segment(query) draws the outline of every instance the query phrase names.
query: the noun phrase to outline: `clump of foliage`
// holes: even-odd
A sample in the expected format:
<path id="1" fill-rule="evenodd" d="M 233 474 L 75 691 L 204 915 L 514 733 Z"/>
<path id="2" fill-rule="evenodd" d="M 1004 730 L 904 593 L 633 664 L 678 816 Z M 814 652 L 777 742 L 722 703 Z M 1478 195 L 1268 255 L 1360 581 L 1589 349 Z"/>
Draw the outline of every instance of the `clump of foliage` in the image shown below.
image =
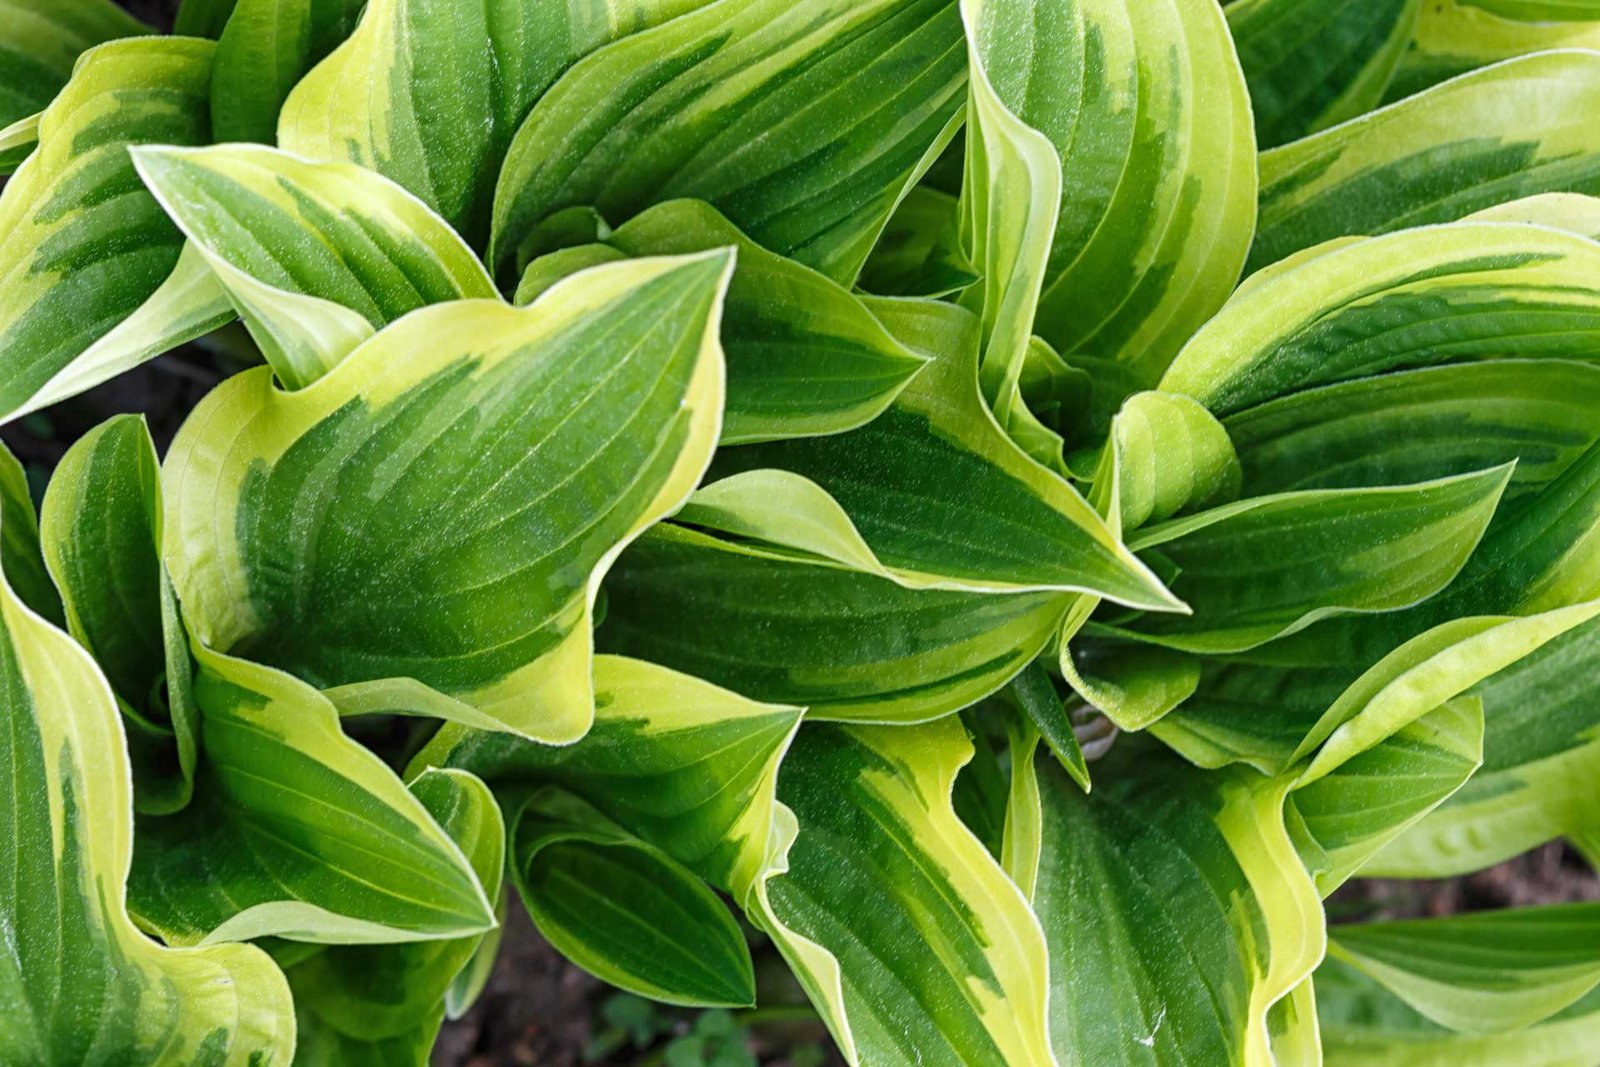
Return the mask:
<path id="1" fill-rule="evenodd" d="M 1579 0 L 1047 0 L 189 0 L 174 36 L 151 35 L 104 0 L 0 0 L 0 277 L 0 415 L 19 419 L 238 318 L 262 357 L 204 397 L 162 460 L 138 417 L 114 418 L 77 442 L 52 474 L 37 519 L 17 462 L 1 464 L 0 1060 L 9 1063 L 424 1063 L 442 1020 L 470 1005 L 495 955 L 498 908 L 521 905 L 568 958 L 624 990 L 675 1005 L 746 1006 L 756 986 L 736 910 L 773 942 L 852 1064 L 1579 1063 L 1600 1044 L 1600 907 L 1575 906 L 1327 928 L 1321 901 L 1355 873 L 1428 878 L 1481 868 L 1555 837 L 1600 842 L 1600 279 L 1600 4 Z M 738 1062 L 727 1032 L 694 1031 L 670 1062 Z"/>

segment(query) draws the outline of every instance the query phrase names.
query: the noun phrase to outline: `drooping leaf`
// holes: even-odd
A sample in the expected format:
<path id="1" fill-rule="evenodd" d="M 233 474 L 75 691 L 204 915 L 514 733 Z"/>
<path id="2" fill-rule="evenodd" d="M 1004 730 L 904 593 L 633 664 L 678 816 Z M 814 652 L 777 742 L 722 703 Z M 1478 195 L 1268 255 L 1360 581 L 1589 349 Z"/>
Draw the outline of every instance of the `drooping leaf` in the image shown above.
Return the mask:
<path id="1" fill-rule="evenodd" d="M 1540 226 L 1467 222 L 1417 229 L 1365 241 L 1338 243 L 1258 275 L 1187 344 L 1162 381 L 1162 389 L 1191 396 L 1222 417 L 1300 390 L 1411 367 L 1506 356 L 1586 358 L 1600 292 L 1593 279 L 1600 260 L 1600 243 Z"/>
<path id="2" fill-rule="evenodd" d="M 762 700 L 807 706 L 816 718 L 915 723 L 955 711 L 996 690 L 1034 658 L 1058 627 L 1072 597 L 1048 593 L 991 594 L 906 588 L 885 578 L 823 562 L 796 560 L 792 554 L 739 545 L 688 530 L 663 525 L 645 535 L 620 557 L 607 580 L 608 611 L 597 639 L 601 648 L 662 663 Z"/>
<path id="3" fill-rule="evenodd" d="M 1314 777 L 1303 774 L 1290 795 L 1291 831 L 1306 867 L 1314 875 L 1319 893 L 1325 898 L 1351 876 L 1362 870 L 1373 855 L 1461 788 L 1483 762 L 1484 720 L 1482 701 L 1469 696 L 1446 702 Z"/>
<path id="4" fill-rule="evenodd" d="M 196 144 L 210 139 L 205 97 L 214 47 L 207 42 L 180 38 L 141 38 L 108 43 L 85 53 L 70 82 L 40 118 L 38 147 L 5 186 L 0 202 L 0 415 L 10 419 L 81 391 L 228 320 L 232 312 L 204 265 L 179 254 L 183 238 L 137 179 L 127 147 L 139 143 Z"/>
<path id="5" fill-rule="evenodd" d="M 1431 919 L 1339 926 L 1330 931 L 1330 955 L 1369 975 L 1434 1022 L 1462 1033 L 1483 1034 L 1520 1029 L 1540 1022 L 1584 997 L 1600 982 L 1600 904 L 1579 903 L 1472 913 Z"/>
<path id="6" fill-rule="evenodd" d="M 800 7 L 785 0 L 745 0 L 711 5 L 606 46 L 574 65 L 534 106 L 513 140 L 496 190 L 490 263 L 498 277 L 514 276 L 540 249 L 544 219 L 573 206 L 592 207 L 615 226 L 653 204 L 677 198 L 705 199 L 756 242 L 846 284 L 852 282 L 896 204 L 953 132 L 965 75 L 955 0 L 815 0 Z"/>
<path id="7" fill-rule="evenodd" d="M 449 988 L 492 932 L 448 940 L 385 945 L 358 945 L 329 948 L 288 969 L 287 975 L 300 1013 L 301 1044 L 340 1050 L 336 1063 L 366 1062 L 426 1067 Z M 496 802 L 483 783 L 465 771 L 429 769 L 408 785 L 438 824 L 462 850 L 489 898 L 498 899 L 505 865 L 506 829 Z"/>
<path id="8" fill-rule="evenodd" d="M 1038 767 L 1043 809 L 1041 864 L 1033 900 L 1050 951 L 1052 1040 L 1059 1063 L 1096 1063 L 1107 1049 L 1132 1060 L 1176 1064 L 1271 1064 L 1267 1010 L 1309 976 L 1324 950 L 1323 920 L 1318 898 L 1284 827 L 1283 806 L 1288 780 L 1267 780 L 1250 772 L 1201 773 L 1153 746 L 1122 742 L 1096 770 L 1096 791 L 1087 797 L 1048 761 Z"/>
<path id="9" fill-rule="evenodd" d="M 1220 8 L 1211 0 L 1171 0 L 1133 5 L 1095 0 L 1053 5 L 1045 12 L 1022 0 L 963 0 L 972 71 L 965 208 L 968 240 L 982 282 L 985 393 L 1008 430 L 1015 417 L 1016 385 L 1030 334 L 1037 333 L 1068 358 L 1081 353 L 1129 365 L 1143 384 L 1151 385 L 1187 335 L 1222 303 L 1236 281 L 1255 222 L 1255 149 L 1245 85 Z"/>
<path id="10" fill-rule="evenodd" d="M 250 141 L 273 143 L 281 107 L 295 84 L 352 32 L 365 0 L 237 0 L 218 39 L 217 64 L 212 80 L 210 98 L 214 133 L 219 142 Z"/>
<path id="11" fill-rule="evenodd" d="M 1593 826 L 1600 806 L 1600 705 L 1593 699 L 1592 680 L 1600 664 L 1600 622 L 1589 621 L 1555 637 L 1523 659 L 1480 684 L 1474 692 L 1483 703 L 1486 726 L 1483 769 L 1440 808 L 1381 852 L 1367 867 L 1376 876 L 1443 877 L 1487 867 L 1559 836 L 1581 833 Z"/>
<path id="12" fill-rule="evenodd" d="M 235 1065 L 287 1064 L 295 1044 L 293 1010 L 283 976 L 264 952 L 247 945 L 168 949 L 144 936 L 129 918 L 124 899 L 133 842 L 132 790 L 119 717 L 109 686 L 84 649 L 26 608 L 6 583 L 0 580 L 0 709 L 8 728 L 0 732 L 0 809 L 10 829 L 0 839 L 0 924 L 7 932 L 7 951 L 0 953 L 0 1011 L 4 1011 L 4 1056 L 16 1063 L 177 1062 Z"/>
<path id="13" fill-rule="evenodd" d="M 278 143 L 283 149 L 314 159 L 350 161 L 375 169 L 416 194 L 478 247 L 487 237 L 495 178 L 518 124 L 568 65 L 606 44 L 705 5 L 708 0 L 605 0 L 601 3 L 477 0 L 464 6 L 455 0 L 369 0 L 354 33 L 295 87 L 284 104 L 278 126 Z"/>
<path id="14" fill-rule="evenodd" d="M 238 145 L 197 149 L 135 148 L 132 155 L 142 178 L 215 273 L 285 388 L 298 389 L 320 378 L 377 329 L 422 306 L 456 299 L 493 298 L 497 295 L 481 264 L 450 227 L 403 189 L 374 173 L 350 164 L 308 163 L 271 148 Z"/>
<path id="15" fill-rule="evenodd" d="M 193 800 L 179 813 L 143 819 L 130 888 L 130 906 L 144 927 L 158 931 L 169 944 L 212 943 L 272 936 L 334 945 L 453 939 L 479 934 L 493 925 L 492 905 L 463 851 L 379 757 L 342 733 L 336 709 L 316 690 L 274 669 L 196 648 L 200 669 L 194 687 L 203 727 Z"/>
<path id="16" fill-rule="evenodd" d="M 1573 50 L 1530 55 L 1467 74 L 1349 123 L 1262 154 L 1260 161 L 1261 204 L 1259 226 L 1249 260 L 1253 270 L 1326 240 L 1347 235 L 1376 235 L 1407 227 L 1449 221 L 1499 202 L 1548 191 L 1600 192 L 1600 137 L 1587 121 L 1600 101 L 1600 53 Z"/>
<path id="17" fill-rule="evenodd" d="M 755 1002 L 754 968 L 744 936 L 726 907 L 702 880 L 662 850 L 639 839 L 577 797 L 559 790 L 540 790 L 517 811 L 512 831 L 511 872 L 519 894 L 542 935 L 570 960 L 614 986 L 654 1000 L 696 1006 L 749 1006 Z"/>
<path id="18" fill-rule="evenodd" d="M 1241 652 L 1335 615 L 1397 611 L 1427 599 L 1457 576 L 1484 534 L 1512 470 L 1506 466 L 1410 486 L 1347 490 L 1319 490 L 1253 498 L 1145 529 L 1130 541 L 1135 550 L 1159 556 L 1176 572 L 1173 591 L 1193 607 L 1193 615 L 1154 615 L 1126 624 L 1092 624 L 1091 632 L 1136 638 L 1186 652 Z"/>
<path id="19" fill-rule="evenodd" d="M 867 303 L 900 339 L 933 359 L 882 416 L 850 433 L 721 450 L 712 467 L 713 478 L 774 470 L 808 479 L 826 495 L 796 496 L 778 506 L 732 486 L 721 488 L 720 519 L 698 508 L 685 518 L 832 558 L 796 521 L 828 529 L 836 541 L 858 534 L 870 555 L 908 584 L 996 590 L 1067 590 L 1092 592 L 1125 603 L 1169 612 L 1180 607 L 1065 478 L 1030 459 L 1003 431 L 986 408 L 975 386 L 976 339 L 972 315 L 939 302 L 874 300 Z"/>
<path id="20" fill-rule="evenodd" d="M 111 40 L 151 33 L 150 28 L 127 13 L 121 6 L 109 0 L 0 0 L 0 129 L 44 109 L 68 81 L 77 58 L 89 48 Z"/>
<path id="21" fill-rule="evenodd" d="M 1462 1067 L 1502 1067 L 1508 1063 L 1524 1067 L 1586 1067 L 1600 1038 L 1600 993 L 1593 992 L 1546 1021 L 1526 1028 L 1483 1035 L 1457 1034 L 1427 1019 L 1366 975 L 1332 957 L 1319 967 L 1315 976 L 1316 1002 L 1322 1022 L 1324 1061 L 1329 1067 L 1435 1067 L 1441 1063 Z"/>
<path id="22" fill-rule="evenodd" d="M 498 788 L 553 786 L 579 797 L 634 836 L 663 851 L 707 881 L 742 900 L 742 890 L 765 859 L 769 844 L 774 784 L 779 763 L 800 721 L 800 708 L 761 704 L 693 677 L 638 660 L 602 655 L 595 657 L 596 715 L 594 727 L 584 739 L 563 748 L 537 744 L 503 733 L 476 730 L 448 722 L 413 761 L 412 767 L 447 766 L 466 768 Z"/>
<path id="23" fill-rule="evenodd" d="M 199 725 L 191 694 L 192 665 L 171 585 L 158 554 L 162 524 L 159 475 L 154 445 L 141 418 L 125 415 L 107 421 L 80 438 L 57 465 L 45 497 L 40 527 L 45 561 L 61 595 L 68 632 L 89 651 L 107 677 L 123 716 L 134 773 L 135 803 L 141 813 L 166 814 L 185 806 L 192 790 Z"/>
<path id="24" fill-rule="evenodd" d="M 956 775 L 973 750 L 956 719 L 916 727 L 809 726 L 801 732 L 779 778 L 779 796 L 787 808 L 782 845 L 751 899 L 752 919 L 775 939 L 853 1064 L 994 1065 L 1050 1063 L 1044 938 L 1021 893 L 980 842 L 958 819 L 949 799 Z"/>
<path id="25" fill-rule="evenodd" d="M 1224 7 L 1247 82 L 1258 141 L 1263 149 L 1274 147 L 1363 114 L 1377 106 L 1413 36 L 1422 4 L 1421 0 L 1359 0 L 1331 5 L 1320 0 L 1238 0 Z"/>
<path id="26" fill-rule="evenodd" d="M 460 301 L 418 311 L 378 333 L 311 389 L 283 393 L 266 368 L 237 375 L 207 397 L 180 433 L 167 460 L 167 561 L 194 633 L 203 643 L 283 668 L 325 689 L 346 712 L 421 711 L 557 742 L 580 738 L 592 721 L 591 616 L 599 579 L 622 546 L 681 502 L 701 475 L 717 436 L 724 369 L 715 331 L 733 257 L 727 252 L 602 266 L 575 276 L 522 310 L 486 301 Z"/>
<path id="27" fill-rule="evenodd" d="M 632 256 L 685 254 L 729 246 L 738 248 L 739 265 L 728 290 L 721 335 L 728 362 L 728 391 L 722 438 L 725 444 L 837 433 L 857 427 L 880 415 L 928 360 L 893 337 L 859 299 L 823 275 L 760 248 L 706 203 L 684 200 L 651 207 L 606 237 L 607 246 Z M 547 286 L 558 269 L 580 269 L 605 253 L 584 253 L 587 245 L 548 254 L 530 265 L 517 298 L 520 304 Z"/>

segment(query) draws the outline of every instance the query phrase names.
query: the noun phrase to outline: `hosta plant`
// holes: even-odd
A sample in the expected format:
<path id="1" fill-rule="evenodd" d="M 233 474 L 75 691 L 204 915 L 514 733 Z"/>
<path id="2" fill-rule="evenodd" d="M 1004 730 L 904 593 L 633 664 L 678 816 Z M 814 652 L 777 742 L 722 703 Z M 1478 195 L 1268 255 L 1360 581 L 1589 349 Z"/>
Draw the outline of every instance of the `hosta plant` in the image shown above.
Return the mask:
<path id="1" fill-rule="evenodd" d="M 616 987 L 674 1005 L 741 1006 L 757 997 L 747 933 L 774 945 L 850 1064 L 1593 1064 L 1600 1045 L 1600 904 L 1329 927 L 1322 901 L 1355 874 L 1426 878 L 1477 870 L 1559 837 L 1600 852 L 1600 198 L 1600 4 L 1583 0 L 689 0 L 189 0 L 163 36 L 103 0 L 0 0 L 0 416 L 17 421 L 221 327 L 249 341 L 162 452 L 137 416 L 113 418 L 72 443 L 35 502 L 19 462 L 0 463 L 0 1063 L 418 1064 L 487 978 L 506 907 L 524 907 L 557 950 Z"/>

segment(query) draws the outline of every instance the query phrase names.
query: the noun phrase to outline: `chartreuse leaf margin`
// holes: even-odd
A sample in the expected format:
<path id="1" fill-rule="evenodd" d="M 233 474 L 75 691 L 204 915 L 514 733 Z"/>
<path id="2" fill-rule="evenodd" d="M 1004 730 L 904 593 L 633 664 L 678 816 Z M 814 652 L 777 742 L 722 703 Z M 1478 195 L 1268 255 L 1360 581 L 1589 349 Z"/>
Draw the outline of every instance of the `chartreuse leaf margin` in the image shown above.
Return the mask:
<path id="1" fill-rule="evenodd" d="M 1600 925 L 1589 902 L 1389 922 L 1324 902 L 1353 879 L 1456 877 L 1565 837 L 1592 860 L 1600 834 L 1600 50 L 1600 6 L 1589 0 L 561 0 L 186 0 L 165 37 L 105 0 L 0 0 L 0 421 L 20 452 L 0 463 L 0 820 L 0 1063 L 428 1064 L 441 1033 L 490 983 L 509 908 L 522 907 L 554 949 L 607 984 L 679 1007 L 733 1009 L 773 1047 L 767 1008 L 803 997 L 851 1065 L 1589 1065 L 1600 1038 Z M 154 359 L 136 393 L 162 406 L 95 424 L 108 379 Z"/>

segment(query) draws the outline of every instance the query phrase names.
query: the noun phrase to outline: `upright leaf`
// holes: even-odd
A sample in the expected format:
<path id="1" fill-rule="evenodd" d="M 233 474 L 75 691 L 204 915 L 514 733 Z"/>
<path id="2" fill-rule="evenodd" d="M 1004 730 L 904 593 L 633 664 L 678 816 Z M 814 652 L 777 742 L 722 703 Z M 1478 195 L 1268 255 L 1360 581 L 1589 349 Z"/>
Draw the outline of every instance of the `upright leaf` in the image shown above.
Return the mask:
<path id="1" fill-rule="evenodd" d="M 81 1063 L 126 1058 L 142 1062 L 204 1062 L 231 1065 L 288 1064 L 295 1042 L 293 1011 L 283 976 L 265 953 L 247 945 L 171 949 L 146 938 L 130 920 L 124 900 L 133 841 L 132 792 L 119 717 L 109 686 L 85 650 L 26 608 L 5 581 L 0 581 L 0 704 L 7 727 L 0 736 L 0 809 L 10 829 L 0 840 L 0 923 L 7 932 L 7 951 L 0 954 L 0 1007 L 5 1017 L 5 1057 L 19 1063 Z"/>
<path id="2" fill-rule="evenodd" d="M 168 455 L 166 558 L 190 622 L 201 642 L 286 669 L 322 688 L 346 711 L 420 711 L 558 742 L 580 738 L 592 721 L 591 616 L 599 579 L 623 545 L 683 501 L 703 471 L 719 429 L 724 371 L 716 330 L 733 256 L 716 253 L 611 265 L 575 276 L 523 310 L 485 301 L 458 301 L 413 313 L 364 343 L 314 388 L 283 393 L 266 368 L 234 376 L 198 406 Z"/>
<path id="3" fill-rule="evenodd" d="M 57 466 L 45 496 L 40 532 L 45 560 L 64 603 L 67 630 L 92 654 L 106 675 L 123 716 L 133 768 L 136 806 L 141 813 L 166 814 L 187 804 L 192 787 L 199 725 L 191 694 L 192 665 L 172 586 L 158 554 L 162 525 L 157 457 L 147 429 L 139 417 L 121 416 L 96 427 L 74 444 Z"/>
<path id="4" fill-rule="evenodd" d="M 852 282 L 894 208 L 952 131 L 965 74 L 955 0 L 817 0 L 799 7 L 786 0 L 741 0 L 710 5 L 605 47 L 580 61 L 535 104 L 512 143 L 496 190 L 490 263 L 498 277 L 512 276 L 542 249 L 544 220 L 569 207 L 592 207 L 615 226 L 655 203 L 685 197 L 706 200 L 759 244 L 847 284 Z"/>
<path id="5" fill-rule="evenodd" d="M 0 564 L 7 581 L 23 604 L 46 620 L 59 626 L 64 623 L 64 612 L 59 593 L 48 572 L 41 548 L 39 524 L 25 469 L 7 447 L 0 443 Z"/>
<path id="6" fill-rule="evenodd" d="M 69 83 L 40 118 L 38 149 L 6 184 L 0 202 L 0 416 L 10 419 L 78 392 L 224 322 L 232 313 L 204 266 L 179 255 L 182 237 L 137 179 L 127 148 L 140 143 L 197 144 L 210 140 L 205 98 L 214 47 L 206 42 L 180 38 L 150 38 L 113 42 L 86 53 Z"/>
<path id="7" fill-rule="evenodd" d="M 464 6 L 454 0 L 369 0 L 353 35 L 294 88 L 283 108 L 278 127 L 278 144 L 289 151 L 315 159 L 348 160 L 375 169 L 418 195 L 479 247 L 486 240 L 495 178 L 515 131 L 531 107 L 571 63 L 606 44 L 705 5 L 708 0 L 605 0 L 601 3 L 477 0 Z"/>
<path id="8" fill-rule="evenodd" d="M 210 98 L 213 125 L 217 140 L 273 142 L 280 109 L 295 84 L 352 32 L 365 0 L 237 0 L 218 39 L 217 65 L 212 80 Z"/>
<path id="9" fill-rule="evenodd" d="M 383 177 L 351 164 L 311 164 L 274 149 L 238 145 L 199 149 L 135 148 L 132 153 L 141 177 L 216 274 L 281 382 L 288 388 L 300 388 L 319 378 L 376 330 L 420 306 L 463 298 L 492 298 L 497 295 L 481 264 L 455 233 L 424 205 Z"/>
<path id="10" fill-rule="evenodd" d="M 1248 97 L 1225 22 L 1212 0 L 1168 0 L 1134 5 L 1096 0 L 1054 5 L 1044 12 L 1020 0 L 965 0 L 963 7 L 973 72 L 966 189 L 967 232 L 983 282 L 985 392 L 1008 427 L 1028 337 L 1036 332 L 1064 355 L 1085 354 L 1131 365 L 1135 377 L 1151 385 L 1187 335 L 1222 303 L 1236 280 L 1253 226 L 1256 189 Z"/>

